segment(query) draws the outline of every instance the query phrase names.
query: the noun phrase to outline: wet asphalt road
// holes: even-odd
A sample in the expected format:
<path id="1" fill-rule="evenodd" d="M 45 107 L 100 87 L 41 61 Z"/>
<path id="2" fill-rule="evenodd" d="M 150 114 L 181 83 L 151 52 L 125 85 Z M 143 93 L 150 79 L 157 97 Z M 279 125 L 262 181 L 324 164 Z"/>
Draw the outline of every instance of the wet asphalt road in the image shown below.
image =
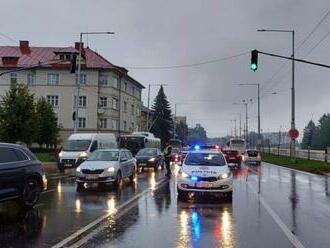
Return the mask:
<path id="1" fill-rule="evenodd" d="M 330 247 L 330 211 L 329 178 L 303 173 L 264 163 L 261 167 L 247 167 L 235 172 L 233 200 L 202 198 L 193 199 L 188 202 L 178 202 L 176 196 L 176 179 L 175 174 L 160 187 L 140 197 L 137 201 L 107 220 L 93 232 L 82 239 L 82 247 L 221 247 Z M 0 247 L 51 247 L 104 214 L 115 212 L 116 207 L 148 188 L 155 188 L 155 183 L 165 177 L 162 170 L 155 172 L 151 170 L 140 174 L 136 183 L 131 184 L 127 181 L 119 191 L 108 191 L 91 189 L 83 193 L 76 193 L 74 178 L 69 176 L 69 170 L 66 175 L 54 174 L 49 176 L 49 190 L 43 194 L 39 204 L 34 210 L 20 214 L 15 205 L 10 203 L 0 205 Z"/>

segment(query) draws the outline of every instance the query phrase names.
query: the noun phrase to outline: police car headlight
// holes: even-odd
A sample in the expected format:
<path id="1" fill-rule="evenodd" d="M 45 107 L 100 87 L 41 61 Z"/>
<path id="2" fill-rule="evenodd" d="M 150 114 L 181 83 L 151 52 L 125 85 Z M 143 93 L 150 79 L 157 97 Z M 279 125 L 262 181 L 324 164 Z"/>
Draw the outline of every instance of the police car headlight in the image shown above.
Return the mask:
<path id="1" fill-rule="evenodd" d="M 110 167 L 106 170 L 109 171 L 107 172 L 114 173 L 115 169 L 114 167 Z"/>
<path id="2" fill-rule="evenodd" d="M 181 177 L 186 178 L 190 176 L 186 173 L 182 171 L 181 170 L 181 174 L 180 172 Z"/>
<path id="3" fill-rule="evenodd" d="M 227 173 L 225 173 L 221 175 L 220 178 L 223 179 L 227 179 L 229 176 L 229 174 Z"/>

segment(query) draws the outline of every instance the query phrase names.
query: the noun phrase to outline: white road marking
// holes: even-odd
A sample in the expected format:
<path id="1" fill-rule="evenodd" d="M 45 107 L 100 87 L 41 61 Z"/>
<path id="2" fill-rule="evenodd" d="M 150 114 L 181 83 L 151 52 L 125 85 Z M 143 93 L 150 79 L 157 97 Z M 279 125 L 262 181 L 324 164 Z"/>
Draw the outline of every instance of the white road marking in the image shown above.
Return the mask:
<path id="1" fill-rule="evenodd" d="M 53 192 L 57 190 L 55 189 L 50 189 L 48 190 L 40 192 L 43 194 Z"/>
<path id="2" fill-rule="evenodd" d="M 248 181 L 247 184 L 253 193 L 255 194 L 262 205 L 280 228 L 283 232 L 294 247 L 299 248 L 305 248 L 301 242 L 299 240 L 284 223 L 276 213 L 269 205 L 266 201 L 262 196 L 260 193 L 259 195 Z"/>
<path id="3" fill-rule="evenodd" d="M 55 245 L 51 247 L 53 248 L 57 248 L 64 247 L 77 238 L 84 233 L 90 230 L 94 227 L 96 226 L 106 219 L 112 216 L 116 216 L 114 215 L 116 214 L 108 213 L 104 215 L 95 220 L 84 227 L 80 229 L 71 235 Z M 150 191 L 152 191 L 151 187 L 148 188 L 122 204 L 117 207 L 117 209 L 118 215 L 122 209 L 136 200 L 140 198 L 146 194 Z M 154 189 L 156 189 L 166 181 L 169 179 L 164 178 L 163 180 L 159 181 L 156 185 Z"/>
<path id="4" fill-rule="evenodd" d="M 286 170 L 293 171 L 303 174 L 310 176 L 324 177 L 324 175 L 309 173 L 311 172 L 307 172 L 295 169 L 283 166 L 270 163 L 264 162 L 262 162 L 268 164 L 274 167 L 279 167 Z"/>

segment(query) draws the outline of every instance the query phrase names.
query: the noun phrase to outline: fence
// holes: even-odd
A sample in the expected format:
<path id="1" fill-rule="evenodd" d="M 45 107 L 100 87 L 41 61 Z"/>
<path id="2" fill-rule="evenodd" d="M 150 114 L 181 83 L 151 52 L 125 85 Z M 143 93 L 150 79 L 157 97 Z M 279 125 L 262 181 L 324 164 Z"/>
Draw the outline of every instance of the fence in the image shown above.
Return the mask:
<path id="1" fill-rule="evenodd" d="M 330 148 L 328 148 L 324 150 L 315 150 L 307 149 L 305 150 L 301 149 L 297 149 L 296 152 L 296 157 L 301 158 L 323 161 L 328 162 L 328 150 L 330 153 Z M 273 147 L 263 147 L 263 152 L 267 152 L 271 154 L 286 156 L 290 156 L 290 149 L 285 148 Z"/>

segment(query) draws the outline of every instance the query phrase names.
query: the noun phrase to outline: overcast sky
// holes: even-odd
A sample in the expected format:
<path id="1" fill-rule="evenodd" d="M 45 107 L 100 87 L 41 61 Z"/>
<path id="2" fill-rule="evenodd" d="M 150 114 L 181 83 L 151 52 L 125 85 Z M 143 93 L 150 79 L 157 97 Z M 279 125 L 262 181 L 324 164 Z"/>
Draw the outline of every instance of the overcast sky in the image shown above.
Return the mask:
<path id="1" fill-rule="evenodd" d="M 245 116 L 244 106 L 232 104 L 241 100 L 253 98 L 253 104 L 249 106 L 249 130 L 257 130 L 257 115 L 256 88 L 237 86 L 236 83 L 260 83 L 262 88 L 261 113 L 261 128 L 265 131 L 287 130 L 290 126 L 291 104 L 291 63 L 278 59 L 259 55 L 259 68 L 257 72 L 249 71 L 250 51 L 256 49 L 286 55 L 291 54 L 291 37 L 289 33 L 259 33 L 255 30 L 259 28 L 284 29 L 294 29 L 296 33 L 296 48 L 302 42 L 330 8 L 330 0 L 184 0 L 63 0 L 2 0 L 0 10 L 1 34 L 9 36 L 12 40 L 0 36 L 0 44 L 15 45 L 17 40 L 29 40 L 32 46 L 69 46 L 79 39 L 79 33 L 83 31 L 113 31 L 117 33 L 113 36 L 90 36 L 88 40 L 89 45 L 115 64 L 127 67 L 131 75 L 147 87 L 148 83 L 166 83 L 165 91 L 173 107 L 176 102 L 179 115 L 187 114 L 189 126 L 200 122 L 206 129 L 209 137 L 226 135 L 232 129 L 230 120 L 239 119 L 239 113 Z M 300 132 L 311 118 L 316 122 L 323 113 L 330 112 L 330 69 L 296 63 L 296 117 L 297 126 Z M 296 52 L 296 57 L 323 63 L 330 64 L 330 36 L 326 38 L 316 47 L 317 43 L 330 31 L 330 15 L 314 33 Z M 161 67 L 191 64 L 224 58 L 243 53 L 247 54 L 233 59 L 197 66 L 172 69 L 134 69 L 131 67 Z M 153 87 L 151 93 L 153 99 L 158 89 Z M 146 89 L 142 95 L 146 103 Z"/>

